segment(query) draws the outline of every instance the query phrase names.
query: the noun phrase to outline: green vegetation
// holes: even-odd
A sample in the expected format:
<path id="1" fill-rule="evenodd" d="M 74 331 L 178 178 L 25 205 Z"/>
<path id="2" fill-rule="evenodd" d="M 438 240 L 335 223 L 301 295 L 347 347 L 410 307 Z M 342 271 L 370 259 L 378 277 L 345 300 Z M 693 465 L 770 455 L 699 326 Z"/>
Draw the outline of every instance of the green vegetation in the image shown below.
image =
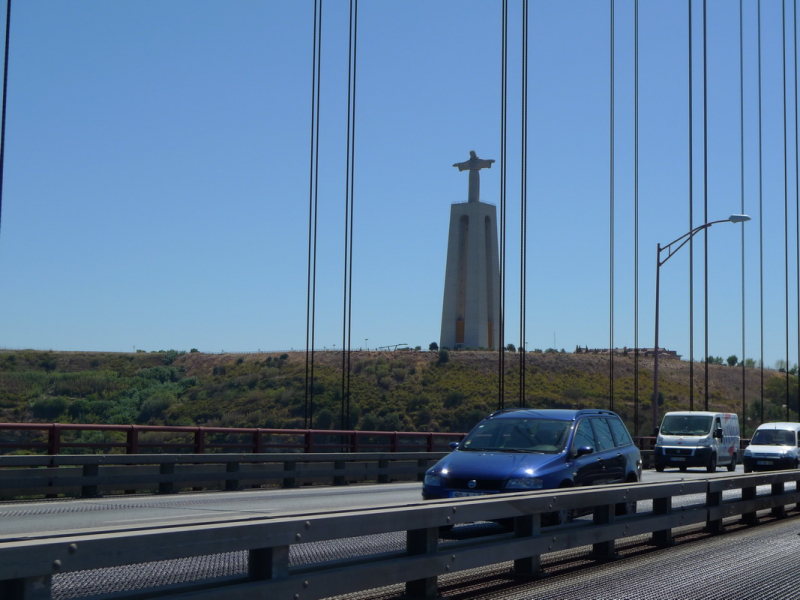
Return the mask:
<path id="1" fill-rule="evenodd" d="M 111 353 L 0 352 L 0 421 L 169 425 L 201 425 L 223 427 L 303 428 L 305 407 L 305 353 L 207 354 L 190 351 Z M 440 349 L 428 352 L 407 349 L 395 352 L 354 352 L 351 358 L 349 429 L 395 431 L 467 431 L 479 420 L 498 408 L 498 353 Z M 609 408 L 609 357 L 587 354 L 570 354 L 550 348 L 506 355 L 505 407 L 519 405 L 520 361 L 525 357 L 526 406 L 545 408 Z M 636 380 L 639 386 L 639 429 L 642 434 L 650 433 L 652 383 L 651 364 L 642 360 L 637 376 L 633 356 L 617 356 L 614 365 L 614 408 L 634 432 Z M 342 354 L 320 353 L 316 355 L 313 386 L 313 428 L 340 428 L 342 397 Z M 741 413 L 743 371 L 723 365 L 710 367 L 709 408 Z M 658 412 L 689 409 L 688 362 L 663 360 Z M 765 419 L 785 420 L 786 374 L 768 369 L 765 387 Z M 745 386 L 748 432 L 758 425 L 760 414 L 760 377 L 752 371 Z M 790 376 L 789 405 L 795 416 L 798 406 L 796 377 Z M 695 383 L 694 408 L 703 409 L 704 393 Z M 696 382 L 702 380 L 700 366 L 695 365 Z M 732 355 L 726 364 L 737 363 Z"/>

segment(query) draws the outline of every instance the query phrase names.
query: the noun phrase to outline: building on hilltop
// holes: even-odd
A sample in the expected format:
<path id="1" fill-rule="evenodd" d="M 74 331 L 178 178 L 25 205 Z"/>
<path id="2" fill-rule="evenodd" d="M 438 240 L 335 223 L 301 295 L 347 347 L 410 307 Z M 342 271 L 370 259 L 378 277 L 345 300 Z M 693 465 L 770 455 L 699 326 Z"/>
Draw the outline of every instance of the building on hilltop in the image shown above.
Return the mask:
<path id="1" fill-rule="evenodd" d="M 480 170 L 491 166 L 496 161 L 477 158 L 476 152 L 470 151 L 470 160 L 452 165 L 462 171 L 469 171 L 468 201 L 455 203 L 451 206 L 440 341 L 440 348 L 480 348 L 497 349 L 499 345 L 500 318 L 499 265 L 496 206 L 480 201 Z"/>

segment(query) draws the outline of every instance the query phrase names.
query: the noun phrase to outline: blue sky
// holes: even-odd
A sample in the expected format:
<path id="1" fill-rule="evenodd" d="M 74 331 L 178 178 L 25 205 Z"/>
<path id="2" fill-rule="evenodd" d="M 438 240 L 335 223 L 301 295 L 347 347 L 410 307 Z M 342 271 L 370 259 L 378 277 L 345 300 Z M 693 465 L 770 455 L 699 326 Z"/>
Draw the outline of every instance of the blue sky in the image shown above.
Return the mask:
<path id="1" fill-rule="evenodd" d="M 68 350 L 199 349 L 206 352 L 305 349 L 313 1 L 241 0 L 27 0 L 12 7 L 4 194 L 0 242 L 0 347 Z M 439 339 L 450 203 L 467 199 L 467 176 L 450 165 L 467 159 L 469 150 L 499 162 L 482 173 L 482 200 L 500 204 L 500 2 L 452 0 L 361 1 L 359 8 L 356 138 L 352 345 L 428 344 Z M 609 3 L 591 0 L 535 1 L 530 1 L 527 348 L 607 347 L 610 341 L 610 172 Z M 740 187 L 739 2 L 708 0 L 708 216 L 711 221 L 744 211 L 754 218 L 745 225 L 720 224 L 709 230 L 709 354 L 742 356 L 742 226 L 745 232 L 745 355 L 760 359 L 760 256 L 764 256 L 764 363 L 786 358 L 785 270 L 788 266 L 790 363 L 797 362 L 797 269 L 793 3 L 787 5 L 789 261 L 784 258 L 784 144 L 781 1 L 762 2 L 762 179 L 759 195 L 757 40 L 756 1 L 744 1 L 744 199 Z M 652 347 L 656 244 L 669 242 L 689 229 L 687 1 L 640 0 L 638 345 Z M 316 337 L 317 348 L 341 348 L 345 186 L 348 2 L 329 0 L 324 3 Z M 634 346 L 634 2 L 619 0 L 615 3 L 614 346 Z M 510 19 L 506 341 L 519 345 L 520 71 L 520 2 L 511 1 Z M 689 253 L 686 247 L 662 269 L 661 344 L 689 357 Z M 704 223 L 702 1 L 694 0 L 694 225 Z M 696 237 L 694 357 L 704 356 L 703 236 Z"/>

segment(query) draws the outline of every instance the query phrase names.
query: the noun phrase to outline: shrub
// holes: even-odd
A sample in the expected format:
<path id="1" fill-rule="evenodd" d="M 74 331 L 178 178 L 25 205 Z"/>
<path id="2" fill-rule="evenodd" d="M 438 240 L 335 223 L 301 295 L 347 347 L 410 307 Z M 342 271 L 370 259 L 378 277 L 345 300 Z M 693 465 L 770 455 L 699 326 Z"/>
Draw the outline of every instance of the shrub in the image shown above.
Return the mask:
<path id="1" fill-rule="evenodd" d="M 31 410 L 35 418 L 50 421 L 55 421 L 66 412 L 68 405 L 67 399 L 60 397 L 49 397 L 45 396 L 34 400 L 31 404 Z"/>
<path id="2" fill-rule="evenodd" d="M 445 398 L 444 402 L 444 406 L 448 408 L 456 407 L 461 405 L 465 399 L 465 397 L 463 393 L 456 391 L 450 391 Z"/>
<path id="3" fill-rule="evenodd" d="M 169 350 L 165 352 L 164 360 L 164 364 L 171 365 L 177 357 L 185 354 L 185 351 Z"/>
<path id="4" fill-rule="evenodd" d="M 444 364 L 448 362 L 450 358 L 449 353 L 449 351 L 445 349 L 439 351 L 438 365 L 439 364 Z"/>

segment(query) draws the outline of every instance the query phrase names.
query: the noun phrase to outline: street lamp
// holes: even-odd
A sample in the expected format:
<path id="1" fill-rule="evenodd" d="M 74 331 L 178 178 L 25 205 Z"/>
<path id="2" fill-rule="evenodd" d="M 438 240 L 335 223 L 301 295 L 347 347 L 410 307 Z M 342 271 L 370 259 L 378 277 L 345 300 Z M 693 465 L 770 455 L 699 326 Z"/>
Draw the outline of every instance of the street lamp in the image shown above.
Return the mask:
<path id="1" fill-rule="evenodd" d="M 710 227 L 715 224 L 724 222 L 743 223 L 751 219 L 748 215 L 740 214 L 733 214 L 727 219 L 709 222 L 696 227 L 665 246 L 657 245 L 657 260 L 655 306 L 655 335 L 653 376 L 654 380 L 654 389 L 652 401 L 652 423 L 654 435 L 658 426 L 658 369 L 659 347 L 659 300 L 660 278 L 660 267 L 664 264 L 697 233 Z M 667 251 L 667 256 L 662 261 L 661 256 L 662 251 Z"/>

